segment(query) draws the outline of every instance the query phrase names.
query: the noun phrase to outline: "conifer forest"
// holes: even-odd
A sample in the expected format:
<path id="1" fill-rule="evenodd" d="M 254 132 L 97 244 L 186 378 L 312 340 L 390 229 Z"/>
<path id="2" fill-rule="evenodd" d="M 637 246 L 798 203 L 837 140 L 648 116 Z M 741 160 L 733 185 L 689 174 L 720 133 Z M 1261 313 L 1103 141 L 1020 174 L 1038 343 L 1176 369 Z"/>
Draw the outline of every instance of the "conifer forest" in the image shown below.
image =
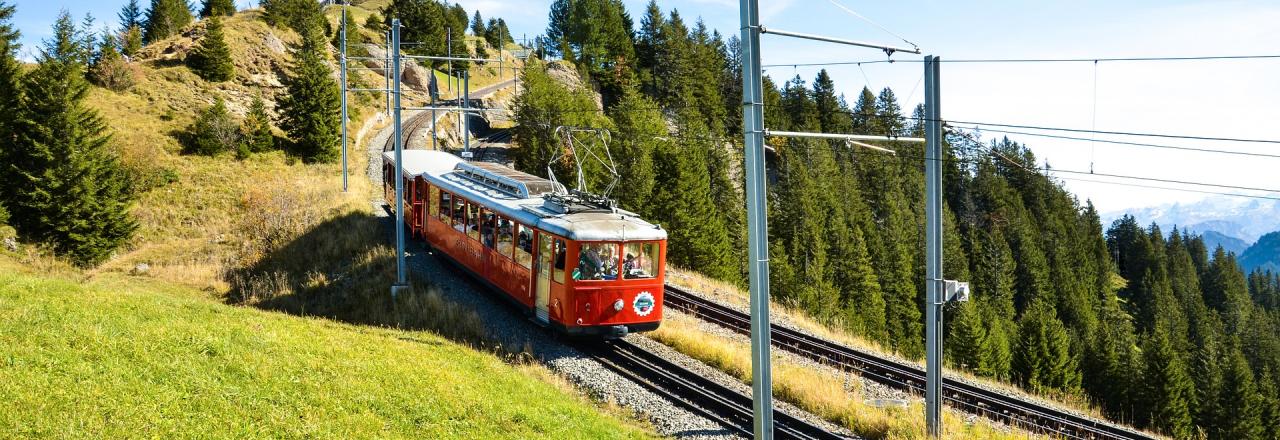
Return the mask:
<path id="1" fill-rule="evenodd" d="M 1067 192 L 1025 146 L 1005 139 L 984 142 L 967 132 L 948 130 L 945 145 L 945 278 L 973 281 L 974 300 L 947 308 L 946 362 L 980 376 L 1010 381 L 1039 393 L 1090 400 L 1109 416 L 1179 438 L 1202 436 L 1225 439 L 1280 438 L 1280 275 L 1269 272 L 1244 273 L 1232 254 L 1208 248 L 1198 235 L 1140 224 L 1130 216 L 1104 225 L 1092 204 Z M 618 0 L 558 0 L 551 6 L 548 29 L 538 46 L 544 58 L 569 60 L 599 94 L 602 112 L 590 91 L 574 89 L 552 79 L 545 64 L 530 63 L 521 76 L 527 91 L 517 101 L 517 168 L 541 175 L 562 141 L 551 129 L 564 125 L 609 128 L 622 180 L 613 193 L 621 204 L 671 231 L 670 262 L 725 280 L 745 285 L 746 257 L 743 192 L 741 186 L 741 78 L 737 38 L 709 30 L 700 19 L 689 20 L 652 2 L 639 15 L 639 27 Z M 846 146 L 842 140 L 770 139 L 769 222 L 772 297 L 912 358 L 923 358 L 924 252 L 924 153 L 919 144 L 887 143 L 897 155 Z M 863 90 L 856 97 L 843 96 L 825 69 L 813 77 L 765 78 L 765 126 L 775 130 L 915 136 L 923 134 L 923 109 L 902 110 L 894 90 Z"/>

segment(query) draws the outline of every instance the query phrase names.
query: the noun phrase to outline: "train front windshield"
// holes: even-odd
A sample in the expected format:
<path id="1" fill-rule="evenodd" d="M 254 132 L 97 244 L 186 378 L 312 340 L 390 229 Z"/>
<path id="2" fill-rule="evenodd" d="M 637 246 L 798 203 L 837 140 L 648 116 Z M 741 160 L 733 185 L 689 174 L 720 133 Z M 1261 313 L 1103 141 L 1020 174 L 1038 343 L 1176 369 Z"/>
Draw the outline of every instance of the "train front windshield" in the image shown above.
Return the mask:
<path id="1" fill-rule="evenodd" d="M 604 280 L 618 280 L 620 275 L 625 280 L 640 279 L 650 279 L 657 276 L 659 253 L 658 242 L 629 242 L 625 243 L 609 242 L 592 242 L 582 244 L 579 250 L 579 257 L 577 266 L 572 273 L 575 280 L 583 281 Z"/>

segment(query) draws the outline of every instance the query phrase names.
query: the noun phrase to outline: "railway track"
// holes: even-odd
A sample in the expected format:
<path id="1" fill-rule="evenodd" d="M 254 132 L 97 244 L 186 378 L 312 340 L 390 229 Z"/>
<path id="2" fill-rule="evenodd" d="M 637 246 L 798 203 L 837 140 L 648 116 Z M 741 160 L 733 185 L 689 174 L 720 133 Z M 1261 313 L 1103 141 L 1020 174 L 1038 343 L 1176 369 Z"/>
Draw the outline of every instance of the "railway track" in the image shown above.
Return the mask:
<path id="1" fill-rule="evenodd" d="M 404 123 L 403 122 L 401 127 L 404 143 L 401 148 L 408 149 L 412 139 L 419 129 L 430 125 L 431 121 L 431 116 L 430 112 L 420 112 L 413 116 Z M 384 146 L 383 151 L 393 151 L 395 144 L 395 140 L 394 136 L 389 136 Z"/>
<path id="2" fill-rule="evenodd" d="M 617 373 L 690 411 L 712 420 L 717 421 L 737 434 L 750 438 L 753 431 L 753 409 L 751 396 L 745 395 L 662 358 L 655 354 L 624 340 L 583 343 L 580 348 Z M 848 438 L 775 409 L 774 414 L 775 425 L 774 436 L 779 439 L 832 440 Z"/>
<path id="3" fill-rule="evenodd" d="M 944 401 L 955 408 L 1043 434 L 1065 439 L 1154 440 L 1152 436 L 1081 416 L 958 381 L 944 379 L 943 388 Z M 858 372 L 862 377 L 919 395 L 924 393 L 925 371 L 917 367 L 883 359 L 870 354 L 783 327 L 771 325 L 772 344 L 786 351 L 839 368 Z M 681 288 L 667 285 L 664 298 L 666 305 L 742 334 L 750 334 L 750 315 L 705 299 Z"/>

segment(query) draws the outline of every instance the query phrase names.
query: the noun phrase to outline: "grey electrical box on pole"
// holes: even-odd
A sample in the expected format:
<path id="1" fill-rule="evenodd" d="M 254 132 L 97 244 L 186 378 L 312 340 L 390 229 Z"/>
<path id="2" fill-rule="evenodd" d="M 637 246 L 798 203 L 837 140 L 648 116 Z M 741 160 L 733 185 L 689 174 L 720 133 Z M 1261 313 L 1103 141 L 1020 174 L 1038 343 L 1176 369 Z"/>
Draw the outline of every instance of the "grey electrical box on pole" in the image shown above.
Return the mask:
<path id="1" fill-rule="evenodd" d="M 347 26 L 346 16 L 347 17 L 346 7 L 344 4 L 340 35 L 341 43 L 341 99 L 342 163 L 343 193 L 348 191 L 348 162 L 347 158 L 348 138 L 347 75 L 347 40 L 346 36 Z"/>
<path id="2" fill-rule="evenodd" d="M 941 391 L 943 344 L 942 340 L 944 295 L 942 233 L 942 173 L 941 169 L 942 149 L 940 109 L 939 66 L 938 57 L 926 55 L 924 67 L 926 125 L 925 132 L 926 142 L 925 165 L 926 189 L 925 193 L 926 229 L 926 375 L 926 423 L 929 438 L 940 438 L 942 429 L 941 423 L 942 395 Z"/>
<path id="3" fill-rule="evenodd" d="M 396 217 L 395 226 L 397 269 L 397 275 L 396 284 L 392 286 L 391 294 L 394 298 L 401 289 L 407 288 L 405 254 L 404 189 L 402 151 L 404 142 L 402 137 L 401 122 L 401 79 L 399 74 L 401 61 L 400 52 L 400 19 L 393 19 L 391 24 L 392 56 L 393 71 L 396 72 L 393 89 L 393 120 L 395 144 L 394 149 L 395 167 L 394 171 L 395 187 L 394 213 Z"/>
<path id="4" fill-rule="evenodd" d="M 743 76 L 743 118 L 748 241 L 751 326 L 751 345 L 754 435 L 757 440 L 772 440 L 774 427 L 773 418 L 771 366 L 771 343 L 769 309 L 769 266 L 767 212 L 762 76 L 761 66 L 758 0 L 740 0 Z"/>

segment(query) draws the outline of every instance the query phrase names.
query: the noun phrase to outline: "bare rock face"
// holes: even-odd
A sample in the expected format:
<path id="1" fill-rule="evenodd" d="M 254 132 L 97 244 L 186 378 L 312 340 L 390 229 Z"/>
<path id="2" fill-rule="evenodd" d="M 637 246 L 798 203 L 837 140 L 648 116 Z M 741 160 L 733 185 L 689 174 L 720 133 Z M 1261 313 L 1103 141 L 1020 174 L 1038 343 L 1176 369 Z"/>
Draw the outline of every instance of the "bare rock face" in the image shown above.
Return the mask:
<path id="1" fill-rule="evenodd" d="M 149 264 L 145 263 L 138 263 L 130 272 L 131 275 L 139 276 L 143 276 L 148 274 L 151 268 L 150 268 Z"/>
<path id="2" fill-rule="evenodd" d="M 423 68 L 413 61 L 409 61 L 402 66 L 403 69 L 402 78 L 403 85 L 412 88 L 426 91 L 432 74 L 431 70 Z"/>

